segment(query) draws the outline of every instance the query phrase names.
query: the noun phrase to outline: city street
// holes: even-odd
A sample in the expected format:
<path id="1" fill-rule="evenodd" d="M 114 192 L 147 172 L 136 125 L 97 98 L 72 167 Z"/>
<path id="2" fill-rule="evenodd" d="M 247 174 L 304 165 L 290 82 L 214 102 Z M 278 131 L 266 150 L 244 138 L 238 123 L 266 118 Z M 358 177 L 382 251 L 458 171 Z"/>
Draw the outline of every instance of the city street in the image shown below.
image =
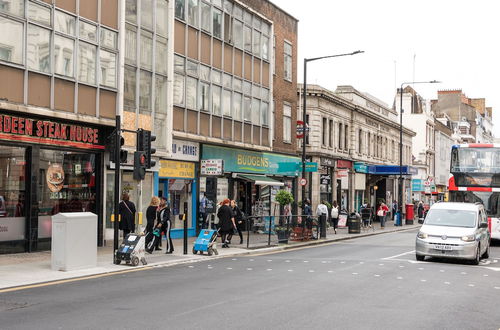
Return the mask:
<path id="1" fill-rule="evenodd" d="M 414 248 L 416 229 L 367 237 L 275 253 L 233 257 L 204 261 L 173 266 L 139 270 L 131 268 L 129 272 L 97 278 L 82 279 L 77 281 L 26 289 L 0 294 L 1 329 L 279 329 L 500 329 L 500 314 L 497 309 L 500 302 L 500 245 L 491 246 L 490 258 L 475 266 L 466 263 L 432 259 L 422 262 L 415 261 Z"/>

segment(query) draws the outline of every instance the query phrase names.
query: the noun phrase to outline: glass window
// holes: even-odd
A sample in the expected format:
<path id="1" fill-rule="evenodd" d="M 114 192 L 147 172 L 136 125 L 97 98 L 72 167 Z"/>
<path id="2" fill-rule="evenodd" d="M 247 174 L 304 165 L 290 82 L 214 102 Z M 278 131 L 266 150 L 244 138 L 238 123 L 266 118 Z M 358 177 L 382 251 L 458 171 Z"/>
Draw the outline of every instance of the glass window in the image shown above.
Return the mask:
<path id="1" fill-rule="evenodd" d="M 210 81 L 210 67 L 209 67 L 202 65 L 200 67 L 200 79 L 202 79 L 206 81 Z"/>
<path id="2" fill-rule="evenodd" d="M 252 123 L 255 125 L 259 125 L 260 123 L 260 101 L 257 99 L 253 98 L 252 105 Z"/>
<path id="3" fill-rule="evenodd" d="M 284 79 L 291 81 L 292 79 L 292 46 L 289 42 L 284 42 Z"/>
<path id="4" fill-rule="evenodd" d="M 201 28 L 206 31 L 210 33 L 211 31 L 210 26 L 211 28 L 211 20 L 210 22 L 211 16 L 211 8 L 210 4 L 208 4 L 202 1 L 201 4 Z"/>
<path id="5" fill-rule="evenodd" d="M 80 82 L 92 84 L 96 84 L 96 51 L 97 47 L 87 43 L 81 42 L 79 43 L 78 62 L 79 71 L 78 78 Z"/>
<path id="6" fill-rule="evenodd" d="M 155 113 L 154 122 L 154 134 L 155 134 L 157 138 L 155 142 L 154 143 L 157 150 L 165 150 L 166 148 L 167 134 L 167 114 L 159 113 Z M 143 181 L 147 181 L 148 179 L 147 180 L 148 173 L 146 173 L 146 179 Z M 151 182 L 153 181 L 149 181 L 147 182 Z"/>
<path id="7" fill-rule="evenodd" d="M 135 111 L 136 105 L 136 69 L 132 67 L 125 66 L 124 75 L 124 104 L 125 108 L 131 110 Z"/>
<path id="8" fill-rule="evenodd" d="M 50 26 L 51 24 L 51 12 L 50 8 L 31 2 L 29 2 L 28 13 L 28 17 L 29 19 L 37 22 L 43 24 Z"/>
<path id="9" fill-rule="evenodd" d="M 251 26 L 252 24 L 252 14 L 249 12 L 245 10 L 243 14 L 243 19 L 245 23 L 246 24 L 247 24 Z"/>
<path id="10" fill-rule="evenodd" d="M 232 36 L 232 20 L 231 16 L 227 13 L 224 13 L 224 41 L 231 44 L 233 43 Z M 226 0 L 225 4 L 230 2 L 228 2 Z"/>
<path id="11" fill-rule="evenodd" d="M 222 27 L 222 12 L 219 10 L 214 8 L 213 13 L 213 36 L 219 38 L 221 38 L 222 34 L 221 35 Z"/>
<path id="12" fill-rule="evenodd" d="M 188 24 L 189 24 L 195 27 L 198 27 L 199 21 L 199 4 L 198 0 L 188 0 Z"/>
<path id="13" fill-rule="evenodd" d="M 89 41 L 96 42 L 97 42 L 97 26 L 87 23 L 83 21 L 79 21 L 79 36 L 81 39 L 85 39 Z"/>
<path id="14" fill-rule="evenodd" d="M 266 36 L 262 36 L 262 58 L 265 60 L 269 60 L 269 38 Z"/>
<path id="15" fill-rule="evenodd" d="M 155 75 L 155 112 L 157 113 L 161 113 L 166 114 L 167 112 L 167 78 L 163 76 L 159 75 Z"/>
<path id="16" fill-rule="evenodd" d="M 242 18 L 243 20 L 243 9 L 239 6 L 235 5 L 234 7 L 233 16 L 241 20 Z"/>
<path id="17" fill-rule="evenodd" d="M 149 71 L 140 70 L 140 84 L 139 91 L 140 89 L 139 101 L 139 105 L 140 113 L 150 114 L 151 110 L 151 106 L 152 80 L 152 75 Z"/>
<path id="18" fill-rule="evenodd" d="M 196 110 L 197 108 L 197 79 L 189 77 L 186 77 L 186 106 L 187 108 Z"/>
<path id="19" fill-rule="evenodd" d="M 113 49 L 117 49 L 117 40 L 118 34 L 115 32 L 101 27 L 100 32 L 100 43 L 102 47 L 105 47 Z M 127 47 L 129 47 L 129 44 L 127 44 Z M 135 45 L 135 40 L 134 43 Z"/>
<path id="20" fill-rule="evenodd" d="M 228 13 L 229 14 L 233 13 L 232 12 L 233 5 L 231 1 L 226 1 L 228 0 L 224 1 L 224 12 Z"/>
<path id="21" fill-rule="evenodd" d="M 242 80 L 237 78 L 234 78 L 233 81 L 233 89 L 236 91 L 241 92 L 242 90 Z"/>
<path id="22" fill-rule="evenodd" d="M 125 37 L 125 45 L 126 43 L 125 52 L 125 61 L 134 65 L 137 65 L 137 37 L 136 28 L 129 25 L 126 26 Z"/>
<path id="23" fill-rule="evenodd" d="M 235 47 L 243 48 L 243 24 L 242 22 L 238 20 L 234 20 L 234 24 L 233 28 L 234 28 L 233 34 L 234 42 Z"/>
<path id="24" fill-rule="evenodd" d="M 156 52 L 155 61 L 156 72 L 158 73 L 167 74 L 168 67 L 167 62 L 167 39 L 157 36 L 156 41 Z"/>
<path id="25" fill-rule="evenodd" d="M 223 108 L 223 112 L 224 116 L 230 116 L 232 115 L 231 110 L 231 91 L 224 89 L 223 92 L 223 100 L 222 104 Z"/>
<path id="26" fill-rule="evenodd" d="M 264 100 L 268 101 L 269 99 L 269 90 L 265 88 L 262 87 L 261 90 L 261 98 Z"/>
<path id="27" fill-rule="evenodd" d="M 55 10 L 55 14 L 54 27 L 56 31 L 64 33 L 71 35 L 75 35 L 76 18 L 63 12 Z"/>
<path id="28" fill-rule="evenodd" d="M 247 95 L 251 95 L 252 88 L 252 84 L 246 81 L 243 81 L 243 93 Z"/>
<path id="29" fill-rule="evenodd" d="M 185 73 L 185 60 L 183 57 L 176 55 L 174 55 L 174 70 L 177 72 Z"/>
<path id="30" fill-rule="evenodd" d="M 184 104 L 184 91 L 185 77 L 182 75 L 178 74 L 174 74 L 173 103 L 177 105 L 183 106 Z"/>
<path id="31" fill-rule="evenodd" d="M 199 109 L 202 111 L 206 111 L 206 112 L 210 111 L 209 105 L 210 93 L 210 86 L 208 83 L 200 82 L 199 85 L 200 86 Z"/>
<path id="32" fill-rule="evenodd" d="M 74 68 L 74 40 L 69 38 L 63 37 L 55 34 L 54 43 L 54 70 L 56 74 L 58 74 L 70 77 L 74 77 L 73 66 Z"/>
<path id="33" fill-rule="evenodd" d="M 270 32 L 270 25 L 268 23 L 264 22 L 262 22 L 261 30 L 263 34 L 269 36 Z"/>
<path id="34" fill-rule="evenodd" d="M 112 87 L 116 87 L 116 54 L 100 49 L 100 84 L 105 86 Z"/>
<path id="35" fill-rule="evenodd" d="M 212 82 L 220 85 L 222 83 L 221 72 L 219 71 L 214 70 L 213 72 L 212 70 Z"/>
<path id="36" fill-rule="evenodd" d="M 1 0 L 0 3 L 0 12 L 4 12 L 10 14 L 24 17 L 24 0 Z"/>
<path id="37" fill-rule="evenodd" d="M 260 57 L 261 55 L 261 33 L 255 30 L 254 31 L 253 36 L 254 40 L 253 38 L 254 43 L 253 44 L 253 51 L 254 55 Z"/>
<path id="38" fill-rule="evenodd" d="M 185 20 L 185 0 L 175 0 L 175 17 L 182 20 Z"/>
<path id="39" fill-rule="evenodd" d="M 221 115 L 221 87 L 217 86 L 212 86 L 212 113 L 215 115 Z"/>
<path id="40" fill-rule="evenodd" d="M 291 142 L 291 105 L 287 104 L 283 104 L 283 141 L 286 142 Z"/>
<path id="41" fill-rule="evenodd" d="M 168 26 L 168 2 L 164 0 L 157 0 L 156 5 L 157 9 L 156 10 L 156 33 L 165 36 L 167 36 Z"/>
<path id="42" fill-rule="evenodd" d="M 251 27 L 245 25 L 244 28 L 244 47 L 245 51 L 251 52 L 252 50 L 252 28 L 249 28 Z"/>
<path id="43" fill-rule="evenodd" d="M 255 16 L 254 15 L 253 24 L 254 28 L 255 28 L 260 30 L 261 26 L 261 19 L 259 17 Z"/>
<path id="44" fill-rule="evenodd" d="M 223 87 L 230 89 L 231 89 L 232 85 L 232 76 L 228 74 L 224 73 L 223 76 Z"/>
<path id="45" fill-rule="evenodd" d="M 152 53 L 153 48 L 152 33 L 147 32 L 145 31 L 141 31 L 141 38 L 140 59 L 141 67 L 151 70 L 152 68 Z"/>
<path id="46" fill-rule="evenodd" d="M 146 28 L 152 30 L 153 28 L 153 0 L 142 0 L 140 1 L 141 5 L 141 27 Z"/>
<path id="47" fill-rule="evenodd" d="M 212 3 L 217 6 L 221 8 L 222 6 L 222 0 L 212 0 Z"/>
<path id="48" fill-rule="evenodd" d="M 236 91 L 233 95 L 233 113 L 234 119 L 238 120 L 242 120 L 242 94 L 240 93 L 236 93 Z"/>
<path id="49" fill-rule="evenodd" d="M 193 76 L 198 76 L 198 63 L 190 61 L 187 61 L 186 73 Z"/>
<path id="50" fill-rule="evenodd" d="M 250 97 L 245 96 L 243 102 L 244 121 L 251 121 L 251 117 L 252 113 L 251 112 L 252 105 L 251 101 L 252 102 Z"/>
<path id="51" fill-rule="evenodd" d="M 23 63 L 23 24 L 0 16 L 0 31 L 3 31 L 0 34 L 0 59 L 4 61 L 21 64 Z"/>
<path id="52" fill-rule="evenodd" d="M 126 0 L 126 21 L 135 24 L 137 24 L 137 0 Z"/>
<path id="53" fill-rule="evenodd" d="M 51 59 L 50 55 L 51 43 L 51 34 L 50 30 L 41 28 L 37 26 L 30 24 L 28 30 L 27 53 L 27 64 L 29 69 L 43 72 L 47 73 L 51 73 Z"/>
<path id="54" fill-rule="evenodd" d="M 269 104 L 266 102 L 261 102 L 261 121 L 262 125 L 266 125 L 267 126 L 269 122 Z"/>

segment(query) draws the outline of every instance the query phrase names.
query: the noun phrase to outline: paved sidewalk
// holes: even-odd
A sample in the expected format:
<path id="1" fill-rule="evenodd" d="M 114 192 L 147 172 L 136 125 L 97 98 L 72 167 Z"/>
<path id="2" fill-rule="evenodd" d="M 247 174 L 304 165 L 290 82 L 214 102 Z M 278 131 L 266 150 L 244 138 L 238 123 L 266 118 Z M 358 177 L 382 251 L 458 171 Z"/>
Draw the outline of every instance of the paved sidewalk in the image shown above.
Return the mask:
<path id="1" fill-rule="evenodd" d="M 115 272 L 126 271 L 148 267 L 168 266 L 191 262 L 203 261 L 210 259 L 255 253 L 258 244 L 260 253 L 284 250 L 298 247 L 325 243 L 404 230 L 419 228 L 421 224 L 395 226 L 391 220 L 386 225 L 385 229 L 381 229 L 378 223 L 374 223 L 374 229 L 362 230 L 360 234 L 349 234 L 347 228 L 340 228 L 335 235 L 332 228 L 328 230 L 326 239 L 313 240 L 302 242 L 289 241 L 289 244 L 278 244 L 274 234 L 271 247 L 266 246 L 268 236 L 264 234 L 257 235 L 251 233 L 251 241 L 259 243 L 250 249 L 246 249 L 246 235 L 244 245 L 234 244 L 228 249 L 222 249 L 218 243 L 219 256 L 195 255 L 191 254 L 194 237 L 188 239 L 188 255 L 183 255 L 183 239 L 174 240 L 175 250 L 173 254 L 166 254 L 162 251 L 155 251 L 152 255 L 146 254 L 147 265 L 134 267 L 125 264 L 117 265 L 113 264 L 113 249 L 112 242 L 108 242 L 109 246 L 98 248 L 97 267 L 93 268 L 69 271 L 52 271 L 51 266 L 51 251 L 5 255 L 0 255 L 0 293 L 6 289 L 55 281 L 67 280 L 87 276 L 104 276 Z M 232 243 L 238 242 L 239 238 L 235 236 Z"/>

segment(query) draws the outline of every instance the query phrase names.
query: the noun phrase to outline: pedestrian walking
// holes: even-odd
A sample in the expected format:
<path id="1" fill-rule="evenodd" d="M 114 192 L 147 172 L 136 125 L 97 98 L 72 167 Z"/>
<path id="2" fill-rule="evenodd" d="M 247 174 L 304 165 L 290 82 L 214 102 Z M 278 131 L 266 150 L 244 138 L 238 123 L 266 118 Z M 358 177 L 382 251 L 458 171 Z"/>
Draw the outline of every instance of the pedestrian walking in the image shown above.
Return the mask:
<path id="1" fill-rule="evenodd" d="M 174 252 L 174 248 L 173 243 L 171 237 L 171 230 L 172 224 L 170 211 L 167 200 L 164 196 L 160 199 L 159 212 L 159 218 L 161 222 L 162 231 L 164 232 L 166 240 L 166 254 L 170 254 Z"/>
<path id="2" fill-rule="evenodd" d="M 119 225 L 119 229 L 123 231 L 123 238 L 125 239 L 128 234 L 135 231 L 135 219 L 136 209 L 134 203 L 129 200 L 130 198 L 127 193 L 123 193 L 122 200 L 119 204 L 119 212 L 120 218 Z"/>
<path id="3" fill-rule="evenodd" d="M 207 200 L 206 194 L 204 191 L 202 198 L 200 199 L 199 210 L 200 215 L 201 219 L 200 227 L 201 229 L 205 229 L 208 228 L 207 223 L 207 212 L 206 214 Z"/>
<path id="4" fill-rule="evenodd" d="M 230 207 L 230 200 L 225 198 L 222 204 L 217 213 L 217 217 L 219 218 L 219 233 L 221 234 L 222 248 L 229 248 L 229 240 L 235 227 L 234 221 L 233 212 Z"/>
<path id="5" fill-rule="evenodd" d="M 312 213 L 312 209 L 310 205 L 310 201 L 309 199 L 305 199 L 304 202 L 303 213 L 306 219 L 305 220 L 305 224 L 306 228 L 311 230 L 312 228 L 312 217 L 311 219 Z"/>
<path id="6" fill-rule="evenodd" d="M 418 219 L 419 217 L 418 221 L 419 223 L 423 223 L 424 221 L 424 206 L 422 202 L 423 201 L 419 201 L 418 208 L 417 207 Z"/>
<path id="7" fill-rule="evenodd" d="M 328 216 L 328 208 L 324 200 L 321 200 L 317 207 L 316 211 L 316 215 L 318 218 L 321 230 L 321 236 L 325 236 L 326 238 L 326 220 Z"/>
<path id="8" fill-rule="evenodd" d="M 332 223 L 334 230 L 335 234 L 337 234 L 337 230 L 339 217 L 339 210 L 338 205 L 336 200 L 334 200 L 332 204 L 331 215 Z"/>
<path id="9" fill-rule="evenodd" d="M 385 203 L 383 202 L 382 201 L 377 211 L 377 216 L 380 222 L 381 226 L 381 228 L 385 228 L 385 221 L 386 215 L 389 210 L 389 209 Z"/>
<path id="10" fill-rule="evenodd" d="M 151 200 L 150 204 L 146 210 L 146 218 L 147 222 L 145 232 L 148 233 L 152 233 L 155 228 L 161 228 L 161 222 L 159 218 L 158 211 L 160 203 L 160 199 L 154 195 Z M 155 250 L 162 250 L 159 246 L 160 240 L 159 238 L 155 243 Z M 146 240 L 146 245 L 152 240 Z M 150 234 L 145 237 L 152 237 Z"/>
<path id="11" fill-rule="evenodd" d="M 240 239 L 240 243 L 238 244 L 243 244 L 243 236 L 242 232 L 245 228 L 245 224 L 244 217 L 242 212 L 239 208 L 235 200 L 231 200 L 231 207 L 233 212 L 233 216 L 236 228 L 236 230 L 238 234 Z"/>

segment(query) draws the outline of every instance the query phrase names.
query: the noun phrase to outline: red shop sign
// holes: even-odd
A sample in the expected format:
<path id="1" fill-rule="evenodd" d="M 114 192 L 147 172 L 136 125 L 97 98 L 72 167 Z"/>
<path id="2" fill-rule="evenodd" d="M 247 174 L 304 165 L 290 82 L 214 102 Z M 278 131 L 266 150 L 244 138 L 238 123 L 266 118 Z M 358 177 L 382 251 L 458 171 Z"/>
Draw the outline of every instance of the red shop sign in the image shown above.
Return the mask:
<path id="1" fill-rule="evenodd" d="M 337 162 L 337 168 L 352 168 L 352 166 L 353 166 L 351 161 L 345 160 L 339 160 L 335 161 Z"/>

